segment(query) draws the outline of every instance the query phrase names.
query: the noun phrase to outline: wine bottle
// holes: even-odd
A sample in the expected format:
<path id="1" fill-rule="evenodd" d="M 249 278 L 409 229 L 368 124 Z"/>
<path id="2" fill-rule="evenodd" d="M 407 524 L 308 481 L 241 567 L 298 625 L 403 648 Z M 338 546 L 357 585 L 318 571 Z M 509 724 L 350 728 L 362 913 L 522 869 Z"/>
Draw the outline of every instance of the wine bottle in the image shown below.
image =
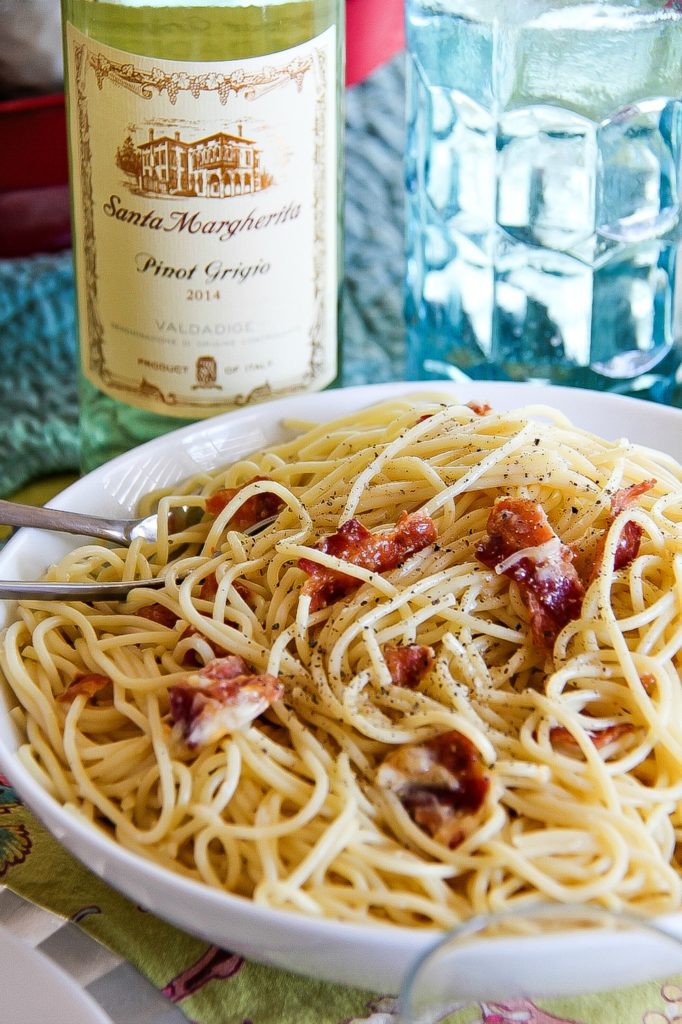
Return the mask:
<path id="1" fill-rule="evenodd" d="M 81 424 L 82 468 L 85 472 L 141 442 L 197 419 L 279 395 L 321 389 L 334 384 L 338 373 L 338 303 L 341 242 L 340 220 L 341 116 L 344 38 L 343 0 L 62 0 L 75 272 L 81 360 Z"/>

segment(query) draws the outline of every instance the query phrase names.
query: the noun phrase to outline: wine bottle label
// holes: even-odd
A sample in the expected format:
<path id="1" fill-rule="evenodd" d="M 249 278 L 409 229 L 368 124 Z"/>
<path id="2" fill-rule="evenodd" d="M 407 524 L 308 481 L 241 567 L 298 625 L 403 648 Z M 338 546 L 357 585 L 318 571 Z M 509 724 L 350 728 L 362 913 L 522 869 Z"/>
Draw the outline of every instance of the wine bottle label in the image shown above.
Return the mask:
<path id="1" fill-rule="evenodd" d="M 77 282 L 83 372 L 103 392 L 128 404 L 159 413 L 196 418 L 275 395 L 324 388 L 336 376 L 337 268 L 337 168 L 336 31 L 333 27 L 307 43 L 265 57 L 199 63 L 151 58 L 114 49 L 87 38 L 70 24 L 66 28 L 68 72 L 74 243 L 79 263 Z"/>

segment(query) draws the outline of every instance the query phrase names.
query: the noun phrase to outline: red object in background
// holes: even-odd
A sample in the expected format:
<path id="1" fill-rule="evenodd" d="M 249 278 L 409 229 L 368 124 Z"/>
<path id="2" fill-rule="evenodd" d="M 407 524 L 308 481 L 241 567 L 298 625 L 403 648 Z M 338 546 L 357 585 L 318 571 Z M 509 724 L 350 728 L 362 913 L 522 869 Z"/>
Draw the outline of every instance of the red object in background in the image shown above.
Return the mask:
<path id="1" fill-rule="evenodd" d="M 25 256 L 37 252 L 57 251 L 70 245 L 70 220 L 67 152 L 64 98 L 62 93 L 0 103 L 0 254 L 2 258 Z"/>
<path id="2" fill-rule="evenodd" d="M 25 256 L 37 252 L 57 251 L 70 245 L 70 226 L 67 149 L 64 98 L 62 93 L 0 103 L 0 258 Z M 404 47 L 403 0 L 346 0 L 346 85 L 354 86 Z"/>
<path id="3" fill-rule="evenodd" d="M 404 47 L 404 7 L 403 0 L 346 0 L 346 85 L 351 86 L 362 80 L 376 68 L 387 61 Z"/>
<path id="4" fill-rule="evenodd" d="M 0 258 L 9 258 L 27 256 L 37 253 L 56 252 L 68 248 L 71 243 L 69 184 L 51 186 L 0 192 Z"/>
<path id="5" fill-rule="evenodd" d="M 0 192 L 63 184 L 67 179 L 68 172 L 64 102 L 63 93 L 0 102 L 0 142 L 2 157 L 0 164 Z"/>

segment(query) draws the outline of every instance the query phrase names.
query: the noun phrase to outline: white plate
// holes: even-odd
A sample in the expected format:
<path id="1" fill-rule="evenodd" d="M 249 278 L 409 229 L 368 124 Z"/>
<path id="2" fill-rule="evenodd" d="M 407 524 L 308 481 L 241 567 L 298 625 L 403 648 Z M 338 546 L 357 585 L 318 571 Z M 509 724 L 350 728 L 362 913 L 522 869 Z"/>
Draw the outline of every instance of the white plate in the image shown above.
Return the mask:
<path id="1" fill-rule="evenodd" d="M 101 831 L 70 815 L 35 782 L 15 757 L 19 739 L 7 713 L 8 696 L 0 702 L 0 765 L 27 803 L 55 835 L 92 870 L 141 905 L 204 939 L 265 963 L 317 977 L 383 991 L 397 991 L 408 964 L 434 940 L 435 932 L 385 926 L 367 926 L 312 919 L 286 912 L 270 910 L 175 875 L 123 849 Z M 487 401 L 500 410 L 541 403 L 553 405 L 567 413 L 576 424 L 609 438 L 623 437 L 664 450 L 682 461 L 682 411 L 635 400 L 577 390 L 495 382 L 463 384 L 434 382 L 367 386 L 285 399 L 241 410 L 185 428 L 151 442 L 107 464 L 71 486 L 52 502 L 54 506 L 111 516 L 131 514 L 142 494 L 228 463 L 252 451 L 283 438 L 282 420 L 289 417 L 317 420 L 333 419 L 385 398 L 417 391 L 451 395 L 453 399 Z M 0 579 L 38 579 L 46 567 L 76 545 L 77 539 L 23 529 L 0 553 Z M 549 956 L 565 957 L 568 952 L 560 937 L 548 944 L 545 938 L 538 955 L 542 961 Z M 13 604 L 0 607 L 0 628 L 12 619 Z"/>
<path id="2" fill-rule="evenodd" d="M 5 929 L 0 929 L 0 989 L 2 1005 L 2 1019 L 13 1024 L 45 1024 L 49 1022 L 62 1022 L 66 1024 L 111 1024 L 111 1020 L 97 1004 L 76 982 L 44 955 Z"/>

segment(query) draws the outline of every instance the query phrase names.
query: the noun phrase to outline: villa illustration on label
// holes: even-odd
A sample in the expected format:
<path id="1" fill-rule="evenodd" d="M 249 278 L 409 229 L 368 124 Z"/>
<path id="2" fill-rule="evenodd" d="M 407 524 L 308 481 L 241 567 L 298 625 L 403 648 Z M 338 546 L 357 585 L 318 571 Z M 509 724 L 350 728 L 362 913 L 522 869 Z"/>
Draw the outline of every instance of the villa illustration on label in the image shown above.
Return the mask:
<path id="1" fill-rule="evenodd" d="M 254 193 L 266 189 L 273 179 L 261 166 L 261 151 L 254 140 L 244 137 L 242 124 L 238 122 L 236 135 L 222 130 L 194 140 L 183 139 L 180 130 L 174 130 L 172 137 L 168 134 L 157 134 L 154 126 L 149 127 L 146 141 L 137 144 L 131 132 L 116 152 L 115 163 L 126 174 L 128 188 L 137 195 L 191 197 L 223 199 Z"/>

